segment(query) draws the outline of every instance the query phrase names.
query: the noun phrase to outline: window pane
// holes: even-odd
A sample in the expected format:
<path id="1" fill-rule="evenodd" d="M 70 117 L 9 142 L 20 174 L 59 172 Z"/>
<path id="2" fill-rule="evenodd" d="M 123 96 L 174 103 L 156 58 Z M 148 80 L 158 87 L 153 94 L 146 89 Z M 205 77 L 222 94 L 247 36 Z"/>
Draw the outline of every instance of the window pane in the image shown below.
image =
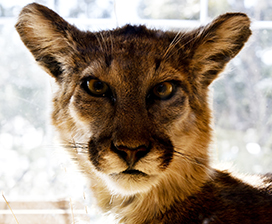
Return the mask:
<path id="1" fill-rule="evenodd" d="M 242 12 L 246 13 L 252 18 L 255 20 L 271 20 L 272 18 L 272 1 L 266 0 L 219 0 L 221 1 L 215 0 L 209 0 L 209 16 L 212 18 L 226 12 Z"/>
<path id="2" fill-rule="evenodd" d="M 217 141 L 219 149 L 219 160 L 229 161 L 235 159 L 238 170 L 248 172 L 268 172 L 272 170 L 272 100 L 272 46 L 271 42 L 272 34 L 272 30 L 260 30 L 254 32 L 247 47 L 243 49 L 239 56 L 232 61 L 226 74 L 214 84 L 214 102 L 217 131 Z"/>
<path id="3" fill-rule="evenodd" d="M 156 19 L 199 19 L 200 7 L 200 1 L 198 0 L 141 0 L 138 11 L 141 18 Z"/>
<path id="4" fill-rule="evenodd" d="M 9 200 L 14 200 L 40 198 L 51 200 L 56 199 L 56 196 L 67 198 L 70 189 L 76 187 L 73 182 L 66 178 L 66 170 L 69 170 L 69 163 L 58 156 L 58 152 L 63 151 L 59 146 L 60 143 L 52 142 L 50 123 L 50 115 L 51 88 L 50 84 L 54 81 L 37 66 L 34 59 L 24 46 L 14 28 L 15 19 L 14 23 L 10 22 L 0 26 L 0 68 L 1 72 L 0 79 L 0 147 L 1 151 L 0 158 L 0 188 L 8 196 Z M 82 195 L 82 191 L 76 193 Z"/>
<path id="5" fill-rule="evenodd" d="M 0 0 L 0 18 L 3 17 L 12 17 L 17 16 L 20 11 L 22 8 L 24 6 L 30 3 L 35 2 L 42 4 L 45 4 L 51 0 L 38 0 L 34 1 L 26 0 Z"/>
<path id="6" fill-rule="evenodd" d="M 113 0 L 101 0 L 97 1 L 93 0 L 76 0 L 72 1 L 62 0 L 58 0 L 56 3 L 56 11 L 61 14 L 62 17 L 79 18 L 109 18 L 113 17 L 114 7 Z"/>

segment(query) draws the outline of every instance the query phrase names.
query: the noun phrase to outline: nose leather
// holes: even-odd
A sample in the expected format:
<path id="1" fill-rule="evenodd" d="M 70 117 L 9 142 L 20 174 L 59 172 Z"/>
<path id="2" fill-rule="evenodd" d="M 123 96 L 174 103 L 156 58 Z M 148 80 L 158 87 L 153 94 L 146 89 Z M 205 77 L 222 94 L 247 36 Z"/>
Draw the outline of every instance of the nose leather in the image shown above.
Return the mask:
<path id="1" fill-rule="evenodd" d="M 116 146 L 115 148 L 115 152 L 122 158 L 126 161 L 129 166 L 132 166 L 138 161 L 145 156 L 149 151 L 149 149 L 145 146 L 140 146 L 136 148 L 129 148 L 125 146 Z"/>

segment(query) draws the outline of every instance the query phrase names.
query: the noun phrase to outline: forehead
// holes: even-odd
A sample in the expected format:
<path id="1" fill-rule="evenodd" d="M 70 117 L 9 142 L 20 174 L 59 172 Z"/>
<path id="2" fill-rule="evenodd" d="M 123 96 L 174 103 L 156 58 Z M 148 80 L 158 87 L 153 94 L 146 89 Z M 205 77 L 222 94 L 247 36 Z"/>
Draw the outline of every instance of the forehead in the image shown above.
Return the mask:
<path id="1" fill-rule="evenodd" d="M 146 85 L 155 84 L 161 81 L 165 81 L 177 73 L 177 66 L 173 66 L 173 60 L 164 61 L 164 55 L 172 41 L 174 34 L 148 29 L 143 26 L 128 26 L 118 29 L 110 31 L 103 31 L 95 34 L 92 45 L 95 43 L 94 49 L 91 53 L 93 55 L 87 67 L 83 73 L 83 77 L 92 76 L 113 85 L 120 83 L 130 85 Z"/>
<path id="2" fill-rule="evenodd" d="M 112 30 L 102 31 L 95 33 L 87 33 L 86 39 L 87 43 L 83 44 L 83 49 L 86 45 L 90 53 L 97 55 L 102 54 L 118 58 L 122 57 L 126 57 L 127 60 L 131 59 L 135 60 L 136 57 L 155 57 L 162 58 L 173 38 L 174 33 L 169 32 L 165 32 L 158 30 L 152 30 L 148 29 L 144 26 L 135 26 L 127 25 L 124 27 Z"/>

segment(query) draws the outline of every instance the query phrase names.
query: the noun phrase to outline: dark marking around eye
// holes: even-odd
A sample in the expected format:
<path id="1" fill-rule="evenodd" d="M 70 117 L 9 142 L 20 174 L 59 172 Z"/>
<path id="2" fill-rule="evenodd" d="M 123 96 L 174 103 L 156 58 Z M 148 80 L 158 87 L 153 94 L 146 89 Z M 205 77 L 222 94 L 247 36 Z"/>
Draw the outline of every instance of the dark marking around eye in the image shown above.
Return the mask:
<path id="1" fill-rule="evenodd" d="M 155 59 L 155 60 L 155 70 L 158 70 L 159 66 L 160 68 L 161 60 L 157 59 Z"/>
<path id="2" fill-rule="evenodd" d="M 113 59 L 112 56 L 113 55 L 106 55 L 105 58 L 105 60 L 107 67 L 110 67 L 111 64 Z"/>

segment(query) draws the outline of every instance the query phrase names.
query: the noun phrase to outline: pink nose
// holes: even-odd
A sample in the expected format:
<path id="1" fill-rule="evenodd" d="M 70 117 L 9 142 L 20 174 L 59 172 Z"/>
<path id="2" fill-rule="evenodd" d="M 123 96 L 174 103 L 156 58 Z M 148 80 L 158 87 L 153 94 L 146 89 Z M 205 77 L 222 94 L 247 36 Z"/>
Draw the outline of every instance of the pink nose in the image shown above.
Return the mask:
<path id="1" fill-rule="evenodd" d="M 149 152 L 149 149 L 145 146 L 140 146 L 136 148 L 129 148 L 125 146 L 116 146 L 116 148 L 115 152 L 125 160 L 129 166 L 132 166 Z"/>

